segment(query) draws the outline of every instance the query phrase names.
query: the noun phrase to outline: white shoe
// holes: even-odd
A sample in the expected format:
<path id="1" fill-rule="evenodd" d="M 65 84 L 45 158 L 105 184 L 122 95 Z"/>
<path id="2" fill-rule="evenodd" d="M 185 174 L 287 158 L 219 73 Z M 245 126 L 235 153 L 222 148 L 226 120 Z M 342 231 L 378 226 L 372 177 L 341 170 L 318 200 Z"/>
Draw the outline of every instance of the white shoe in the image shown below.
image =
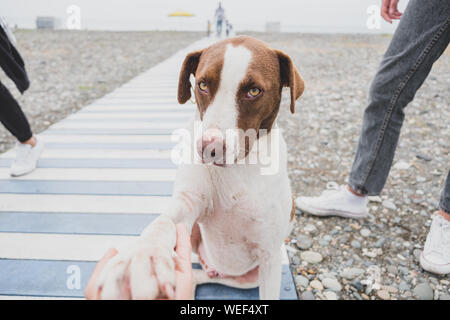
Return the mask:
<path id="1" fill-rule="evenodd" d="M 321 216 L 338 216 L 348 218 L 360 219 L 368 216 L 367 197 L 361 197 L 354 194 L 347 189 L 347 186 L 327 185 L 328 190 L 326 190 L 318 197 L 300 197 L 295 200 L 296 207 L 301 210 L 314 215 Z"/>
<path id="2" fill-rule="evenodd" d="M 17 142 L 15 147 L 16 153 L 16 157 L 11 166 L 10 171 L 11 176 L 16 177 L 24 175 L 31 172 L 35 169 L 40 156 L 43 150 L 44 145 L 42 141 L 36 140 L 36 143 L 34 147 L 28 144 L 24 144 Z"/>
<path id="3" fill-rule="evenodd" d="M 420 266 L 427 271 L 438 274 L 444 275 L 450 273 L 450 222 L 440 215 L 434 215 L 432 223 L 425 244 L 424 249 L 420 257 Z"/>

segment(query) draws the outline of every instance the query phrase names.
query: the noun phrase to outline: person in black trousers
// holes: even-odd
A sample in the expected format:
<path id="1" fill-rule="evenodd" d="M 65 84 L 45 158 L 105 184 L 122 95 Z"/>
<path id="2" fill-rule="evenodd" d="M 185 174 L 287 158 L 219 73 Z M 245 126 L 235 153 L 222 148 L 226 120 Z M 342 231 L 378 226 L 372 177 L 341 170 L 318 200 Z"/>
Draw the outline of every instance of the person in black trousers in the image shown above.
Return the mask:
<path id="1" fill-rule="evenodd" d="M 8 131 L 16 137 L 18 141 L 15 148 L 16 153 L 16 157 L 11 166 L 11 176 L 20 176 L 28 173 L 34 170 L 43 149 L 43 143 L 37 140 L 34 136 L 32 132 L 28 121 L 20 106 L 5 86 L 0 81 L 0 121 Z M 8 77 L 13 81 L 18 89 L 22 94 L 28 89 L 30 84 L 25 68 L 24 62 L 20 55 L 12 43 L 13 40 L 9 37 L 10 33 L 5 23 L 0 18 L 0 66 Z"/>

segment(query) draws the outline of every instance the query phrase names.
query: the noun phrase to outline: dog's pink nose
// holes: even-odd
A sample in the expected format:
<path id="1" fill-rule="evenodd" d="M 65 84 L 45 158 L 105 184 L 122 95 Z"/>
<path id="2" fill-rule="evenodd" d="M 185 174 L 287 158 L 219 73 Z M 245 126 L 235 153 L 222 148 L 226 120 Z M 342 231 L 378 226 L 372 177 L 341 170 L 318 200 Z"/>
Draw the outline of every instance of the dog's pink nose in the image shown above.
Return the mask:
<path id="1" fill-rule="evenodd" d="M 226 145 L 224 141 L 221 137 L 213 136 L 214 137 L 207 138 L 203 137 L 197 141 L 197 150 L 203 163 L 213 163 L 219 165 L 225 165 L 225 159 Z"/>

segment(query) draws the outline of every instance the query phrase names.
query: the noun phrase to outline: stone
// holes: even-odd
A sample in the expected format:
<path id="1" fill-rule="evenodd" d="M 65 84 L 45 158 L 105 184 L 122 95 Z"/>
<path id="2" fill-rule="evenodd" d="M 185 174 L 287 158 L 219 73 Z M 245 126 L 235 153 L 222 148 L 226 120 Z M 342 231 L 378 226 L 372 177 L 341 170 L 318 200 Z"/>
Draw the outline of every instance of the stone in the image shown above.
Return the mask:
<path id="1" fill-rule="evenodd" d="M 416 297 L 421 300 L 433 300 L 434 296 L 433 290 L 429 285 L 428 283 L 420 283 L 414 288 L 413 292 Z"/>
<path id="2" fill-rule="evenodd" d="M 309 263 L 314 264 L 320 263 L 322 260 L 323 259 L 321 254 L 317 252 L 313 251 L 305 251 L 301 253 L 301 259 Z"/>
<path id="3" fill-rule="evenodd" d="M 312 247 L 313 243 L 313 239 L 307 235 L 302 235 L 298 236 L 296 240 L 297 240 L 296 245 L 299 249 L 304 250 L 306 250 Z"/>
<path id="4" fill-rule="evenodd" d="M 314 294 L 310 291 L 304 291 L 301 295 L 301 300 L 315 300 L 315 298 Z"/>
<path id="5" fill-rule="evenodd" d="M 396 210 L 397 208 L 395 204 L 390 200 L 384 200 L 382 203 L 383 206 L 388 209 L 392 210 Z"/>
<path id="6" fill-rule="evenodd" d="M 307 288 L 309 284 L 309 280 L 305 277 L 301 275 L 296 275 L 294 279 L 295 279 L 295 283 L 299 285 L 304 288 Z"/>
<path id="7" fill-rule="evenodd" d="M 342 272 L 341 270 L 340 276 L 348 280 L 352 280 L 364 274 L 365 272 L 365 270 L 360 268 L 345 268 Z"/>
<path id="8" fill-rule="evenodd" d="M 396 169 L 401 170 L 405 170 L 409 169 L 410 165 L 407 162 L 403 161 L 398 161 L 393 167 Z"/>
<path id="9" fill-rule="evenodd" d="M 414 257 L 416 262 L 419 262 L 420 260 L 420 258 L 422 251 L 421 249 L 414 249 L 413 254 Z"/>
<path id="10" fill-rule="evenodd" d="M 363 299 L 359 293 L 355 292 L 354 291 L 353 296 L 358 300 L 363 300 Z"/>
<path id="11" fill-rule="evenodd" d="M 387 267 L 387 271 L 392 274 L 395 275 L 399 274 L 398 273 L 397 267 L 396 267 L 392 265 L 391 265 Z"/>
<path id="12" fill-rule="evenodd" d="M 384 286 L 386 285 L 380 287 L 382 288 L 380 289 L 385 290 L 390 293 L 394 293 L 394 294 L 398 293 L 398 288 L 397 288 L 394 286 Z"/>
<path id="13" fill-rule="evenodd" d="M 377 295 L 380 299 L 384 300 L 388 300 L 390 299 L 390 295 L 388 291 L 386 290 L 378 290 L 377 293 Z"/>
<path id="14" fill-rule="evenodd" d="M 353 281 L 351 285 L 359 292 L 363 291 L 364 290 L 364 286 L 363 285 L 359 280 L 354 280 L 356 281 Z"/>
<path id="15" fill-rule="evenodd" d="M 361 246 L 360 242 L 356 240 L 352 240 L 351 242 L 351 246 L 356 249 L 360 249 L 361 247 Z"/>
<path id="16" fill-rule="evenodd" d="M 304 227 L 304 231 L 309 234 L 314 235 L 316 235 L 318 232 L 317 227 L 312 224 L 308 224 Z"/>
<path id="17" fill-rule="evenodd" d="M 310 287 L 312 288 L 320 291 L 323 290 L 323 284 L 318 280 L 316 279 L 310 282 Z"/>
<path id="18" fill-rule="evenodd" d="M 362 228 L 360 231 L 360 234 L 364 237 L 369 237 L 371 233 L 371 231 L 370 230 L 366 228 Z"/>
<path id="19" fill-rule="evenodd" d="M 383 238 L 378 239 L 376 243 L 372 246 L 376 248 L 381 248 L 385 242 L 386 240 L 386 239 L 382 237 Z"/>
<path id="20" fill-rule="evenodd" d="M 333 291 L 338 292 L 342 290 L 342 286 L 339 282 L 338 280 L 331 278 L 324 278 L 322 281 L 322 283 L 324 287 Z"/>
<path id="21" fill-rule="evenodd" d="M 407 268 L 403 266 L 399 266 L 398 269 L 400 272 L 401 273 L 404 275 L 408 275 L 410 270 Z"/>
<path id="22" fill-rule="evenodd" d="M 324 295 L 327 300 L 337 300 L 337 296 L 335 292 L 331 291 L 326 291 L 325 290 Z"/>
<path id="23" fill-rule="evenodd" d="M 330 233 L 331 236 L 337 236 L 335 235 L 339 234 L 339 230 L 333 229 Z"/>
<path id="24" fill-rule="evenodd" d="M 377 257 L 378 256 L 383 254 L 383 250 L 382 252 L 381 248 L 375 248 L 371 250 L 367 249 L 368 248 L 363 248 L 362 251 L 363 256 L 367 256 L 373 258 Z"/>
<path id="25" fill-rule="evenodd" d="M 416 157 L 417 158 L 421 160 L 427 161 L 427 162 L 432 160 L 432 158 L 428 156 L 421 154 L 417 154 Z"/>
<path id="26" fill-rule="evenodd" d="M 382 200 L 380 196 L 368 196 L 368 201 L 378 203 L 382 203 Z"/>
<path id="27" fill-rule="evenodd" d="M 409 291 L 410 289 L 410 287 L 406 281 L 401 281 L 398 286 L 399 290 L 402 291 Z"/>

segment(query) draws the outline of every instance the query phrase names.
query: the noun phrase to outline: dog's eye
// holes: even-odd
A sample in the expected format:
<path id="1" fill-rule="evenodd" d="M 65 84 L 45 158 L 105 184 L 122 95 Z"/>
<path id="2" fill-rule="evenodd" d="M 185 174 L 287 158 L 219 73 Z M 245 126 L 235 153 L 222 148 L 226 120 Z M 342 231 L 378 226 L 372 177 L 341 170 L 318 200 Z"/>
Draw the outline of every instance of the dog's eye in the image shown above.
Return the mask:
<path id="1" fill-rule="evenodd" d="M 199 89 L 202 91 L 206 92 L 207 90 L 207 85 L 205 81 L 201 81 L 198 85 Z"/>
<path id="2" fill-rule="evenodd" d="M 261 93 L 261 89 L 257 88 L 252 88 L 248 91 L 247 95 L 252 98 L 257 96 Z"/>

